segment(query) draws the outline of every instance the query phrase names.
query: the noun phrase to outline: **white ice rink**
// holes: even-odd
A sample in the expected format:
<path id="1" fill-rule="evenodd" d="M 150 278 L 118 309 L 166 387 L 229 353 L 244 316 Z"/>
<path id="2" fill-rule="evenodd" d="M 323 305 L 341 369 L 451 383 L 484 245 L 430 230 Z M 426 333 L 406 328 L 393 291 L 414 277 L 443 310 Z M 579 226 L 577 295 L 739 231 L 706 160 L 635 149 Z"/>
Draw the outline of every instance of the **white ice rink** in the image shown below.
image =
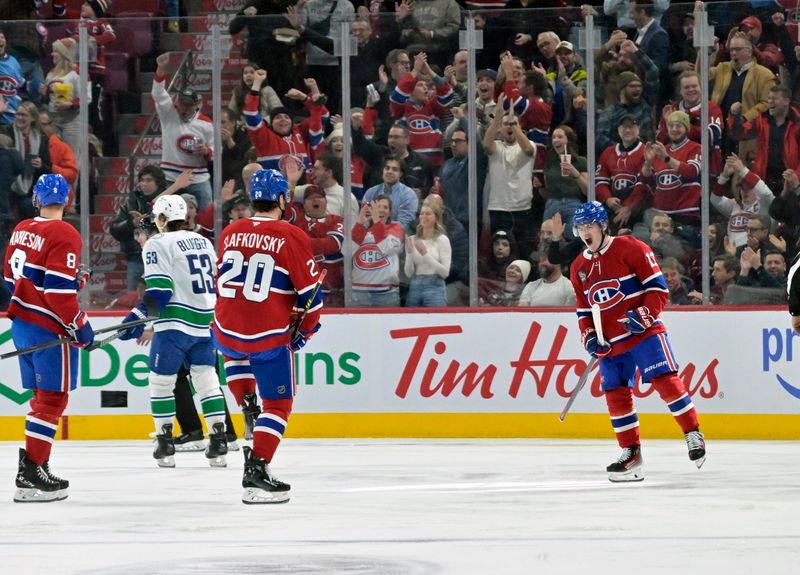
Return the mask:
<path id="1" fill-rule="evenodd" d="M 242 452 L 230 453 L 228 469 L 210 469 L 201 453 L 176 454 L 177 469 L 157 469 L 148 442 L 59 442 L 54 446 L 53 471 L 71 481 L 69 500 L 48 504 L 14 504 L 12 500 L 19 442 L 0 442 L 0 537 L 0 575 L 35 574 L 304 574 L 345 575 L 510 574 L 734 574 L 763 575 L 800 573 L 800 442 L 745 442 L 709 441 L 707 463 L 700 471 L 688 460 L 684 441 L 644 441 L 645 482 L 637 484 L 610 484 L 603 469 L 620 453 L 610 441 L 492 440 L 285 440 L 273 468 L 277 476 L 293 485 L 289 504 L 252 506 L 241 504 Z"/>

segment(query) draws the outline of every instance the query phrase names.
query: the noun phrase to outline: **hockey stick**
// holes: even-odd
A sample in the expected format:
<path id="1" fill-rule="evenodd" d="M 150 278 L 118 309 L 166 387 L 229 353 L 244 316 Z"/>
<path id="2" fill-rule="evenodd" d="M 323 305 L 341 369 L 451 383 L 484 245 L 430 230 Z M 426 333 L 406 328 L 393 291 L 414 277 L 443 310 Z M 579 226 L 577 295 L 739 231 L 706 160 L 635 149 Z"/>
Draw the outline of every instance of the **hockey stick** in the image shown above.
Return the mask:
<path id="1" fill-rule="evenodd" d="M 11 358 L 35 352 L 57 346 L 74 342 L 72 338 L 67 337 L 55 339 L 49 342 L 10 352 L 0 355 L 0 360 Z M 94 332 L 94 336 L 104 333 L 115 331 L 119 332 L 135 326 L 150 322 L 158 318 L 155 317 L 149 317 L 113 326 L 99 329 Z M 101 345 L 104 345 L 122 335 L 120 332 L 119 335 L 115 334 L 114 338 L 106 338 L 106 340 L 102 340 Z M 92 345 L 86 348 L 88 352 L 101 346 Z"/>
<path id="2" fill-rule="evenodd" d="M 323 282 L 327 274 L 327 269 L 322 269 L 316 284 L 300 315 L 297 319 L 291 333 L 290 341 L 293 341 L 300 331 L 300 328 L 318 292 L 321 288 Z"/>
<path id="3" fill-rule="evenodd" d="M 581 375 L 575 388 L 570 395 L 570 396 L 558 419 L 563 423 L 571 407 L 588 380 L 588 376 L 595 366 L 598 360 L 596 357 L 592 356 L 585 369 Z M 602 345 L 607 345 L 603 336 L 599 306 L 595 303 L 591 308 L 593 320 L 598 341 Z"/>

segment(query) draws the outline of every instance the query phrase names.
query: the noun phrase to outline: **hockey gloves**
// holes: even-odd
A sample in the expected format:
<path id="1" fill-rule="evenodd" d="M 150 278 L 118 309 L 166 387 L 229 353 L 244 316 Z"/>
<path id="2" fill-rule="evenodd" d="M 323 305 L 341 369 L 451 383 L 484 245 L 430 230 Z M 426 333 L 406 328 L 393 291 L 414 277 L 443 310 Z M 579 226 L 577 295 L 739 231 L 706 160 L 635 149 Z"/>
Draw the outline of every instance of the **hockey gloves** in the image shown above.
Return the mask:
<path id="1" fill-rule="evenodd" d="M 141 320 L 147 318 L 147 310 L 144 304 L 140 303 L 137 307 L 133 308 L 129 314 L 123 319 L 123 325 L 130 322 Z M 137 339 L 142 336 L 145 328 L 145 324 L 141 324 L 125 329 L 119 339 L 124 340 Z"/>
<path id="2" fill-rule="evenodd" d="M 289 344 L 290 351 L 296 352 L 303 348 L 306 345 L 313 334 L 320 330 L 321 324 L 317 323 L 313 329 L 307 331 L 299 330 L 292 338 Z"/>
<path id="3" fill-rule="evenodd" d="M 611 346 L 607 344 L 605 345 L 601 345 L 598 340 L 595 329 L 588 329 L 582 334 L 583 345 L 589 354 L 598 359 L 607 356 L 611 351 Z"/>
<path id="4" fill-rule="evenodd" d="M 74 340 L 71 345 L 82 348 L 90 346 L 94 341 L 94 331 L 85 312 L 81 311 L 78 314 L 71 324 L 68 325 L 66 329 L 70 337 Z"/>
<path id="5" fill-rule="evenodd" d="M 649 309 L 645 306 L 641 306 L 626 312 L 626 317 L 619 320 L 630 333 L 636 335 L 643 333 L 652 326 L 655 320 L 650 314 Z"/>

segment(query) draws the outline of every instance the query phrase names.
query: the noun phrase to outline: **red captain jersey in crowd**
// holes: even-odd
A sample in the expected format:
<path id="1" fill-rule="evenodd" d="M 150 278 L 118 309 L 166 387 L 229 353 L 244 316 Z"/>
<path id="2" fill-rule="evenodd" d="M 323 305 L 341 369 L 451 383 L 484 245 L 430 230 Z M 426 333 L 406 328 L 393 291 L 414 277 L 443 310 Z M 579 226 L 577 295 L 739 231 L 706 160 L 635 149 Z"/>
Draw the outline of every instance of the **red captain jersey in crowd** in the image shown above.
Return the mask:
<path id="1" fill-rule="evenodd" d="M 9 239 L 4 266 L 4 278 L 12 294 L 7 316 L 11 319 L 17 318 L 40 326 L 60 336 L 68 336 L 65 327 L 74 322 L 80 313 L 77 295 L 78 287 L 77 274 L 82 245 L 79 232 L 67 222 L 37 217 L 19 222 Z"/>
<path id="2" fill-rule="evenodd" d="M 645 146 L 640 140 L 631 149 L 625 150 L 621 144 L 610 145 L 601 153 L 596 170 L 596 199 L 603 204 L 612 197 L 619 198 L 624 204 L 635 208 L 645 201 L 646 191 L 643 187 L 635 185 L 639 182 L 641 169 L 644 163 L 644 152 Z"/>
<path id="3" fill-rule="evenodd" d="M 669 298 L 669 292 L 653 251 L 645 244 L 632 236 L 612 236 L 605 247 L 597 255 L 586 249 L 573 261 L 570 271 L 570 277 L 576 296 L 577 313 L 579 320 L 579 328 L 582 335 L 588 330 L 594 329 L 591 312 L 591 305 L 596 304 L 600 307 L 603 335 L 605 340 L 613 345 L 610 355 L 618 355 L 630 350 L 643 340 L 654 334 L 665 332 L 666 328 L 658 318 Z M 626 312 L 641 306 L 647 307 L 651 316 L 656 319 L 653 324 L 644 334 L 632 335 L 619 320 L 626 317 Z"/>
<path id="4" fill-rule="evenodd" d="M 278 221 L 267 217 L 255 216 L 238 220 L 224 229 L 221 236 L 217 268 L 217 301 L 211 328 L 218 342 L 224 347 L 246 353 L 253 353 L 287 345 L 290 339 L 292 313 L 303 309 L 315 286 L 319 273 L 319 268 L 312 253 L 309 239 L 303 230 L 285 221 Z M 322 294 L 318 291 L 301 327 L 305 332 L 313 329 L 319 321 L 322 304 Z"/>

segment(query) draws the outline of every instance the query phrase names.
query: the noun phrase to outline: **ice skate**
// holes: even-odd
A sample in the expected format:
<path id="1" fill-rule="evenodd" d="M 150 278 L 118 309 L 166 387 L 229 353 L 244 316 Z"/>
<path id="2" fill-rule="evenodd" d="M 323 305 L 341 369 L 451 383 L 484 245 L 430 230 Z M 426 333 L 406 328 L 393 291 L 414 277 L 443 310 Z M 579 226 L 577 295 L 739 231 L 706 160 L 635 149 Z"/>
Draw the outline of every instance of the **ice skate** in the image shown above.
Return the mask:
<path id="1" fill-rule="evenodd" d="M 59 477 L 52 473 L 49 466 L 49 460 L 43 463 L 42 468 L 45 473 L 48 477 L 59 485 L 59 499 L 66 499 L 68 495 L 69 481 L 65 479 Z"/>
<path id="2" fill-rule="evenodd" d="M 176 452 L 192 452 L 203 451 L 206 446 L 202 430 L 196 430 L 191 432 L 182 434 L 174 438 L 174 446 Z"/>
<path id="3" fill-rule="evenodd" d="M 705 461 L 705 454 L 706 454 L 704 438 L 703 434 L 697 429 L 685 434 L 688 450 L 689 459 L 695 463 L 698 469 L 701 468 Z"/>
<path id="4" fill-rule="evenodd" d="M 209 461 L 211 467 L 226 467 L 227 465 L 225 456 L 228 451 L 227 441 L 224 423 L 215 423 L 213 426 L 213 432 L 209 434 L 209 443 L 205 451 L 205 455 Z"/>
<path id="5" fill-rule="evenodd" d="M 175 449 L 173 435 L 173 423 L 162 425 L 162 433 L 156 435 L 156 447 L 152 455 L 157 461 L 158 467 L 175 468 L 175 462 L 174 457 Z"/>
<path id="6" fill-rule="evenodd" d="M 226 433 L 228 452 L 232 452 L 239 451 L 241 448 L 238 442 L 238 439 L 235 433 Z"/>
<path id="7" fill-rule="evenodd" d="M 280 481 L 273 476 L 267 463 L 262 459 L 255 456 L 251 448 L 247 446 L 243 446 L 245 462 L 242 484 L 244 489 L 242 500 L 244 504 L 269 504 L 284 503 L 288 501 L 290 496 L 290 485 Z"/>
<path id="8" fill-rule="evenodd" d="M 244 440 L 253 440 L 253 432 L 256 421 L 261 412 L 260 406 L 258 404 L 258 399 L 256 393 L 248 393 L 243 396 L 242 410 L 244 417 L 245 429 Z"/>
<path id="9" fill-rule="evenodd" d="M 15 502 L 49 502 L 67 499 L 66 486 L 62 491 L 62 484 L 56 481 L 48 475 L 42 467 L 37 465 L 28 458 L 25 449 L 20 448 L 19 453 L 18 473 L 16 479 L 16 489 L 14 497 Z"/>
<path id="10" fill-rule="evenodd" d="M 622 453 L 617 461 L 607 466 L 607 470 L 610 482 L 627 482 L 642 481 L 644 478 L 642 462 L 641 449 L 638 445 L 623 448 Z"/>

